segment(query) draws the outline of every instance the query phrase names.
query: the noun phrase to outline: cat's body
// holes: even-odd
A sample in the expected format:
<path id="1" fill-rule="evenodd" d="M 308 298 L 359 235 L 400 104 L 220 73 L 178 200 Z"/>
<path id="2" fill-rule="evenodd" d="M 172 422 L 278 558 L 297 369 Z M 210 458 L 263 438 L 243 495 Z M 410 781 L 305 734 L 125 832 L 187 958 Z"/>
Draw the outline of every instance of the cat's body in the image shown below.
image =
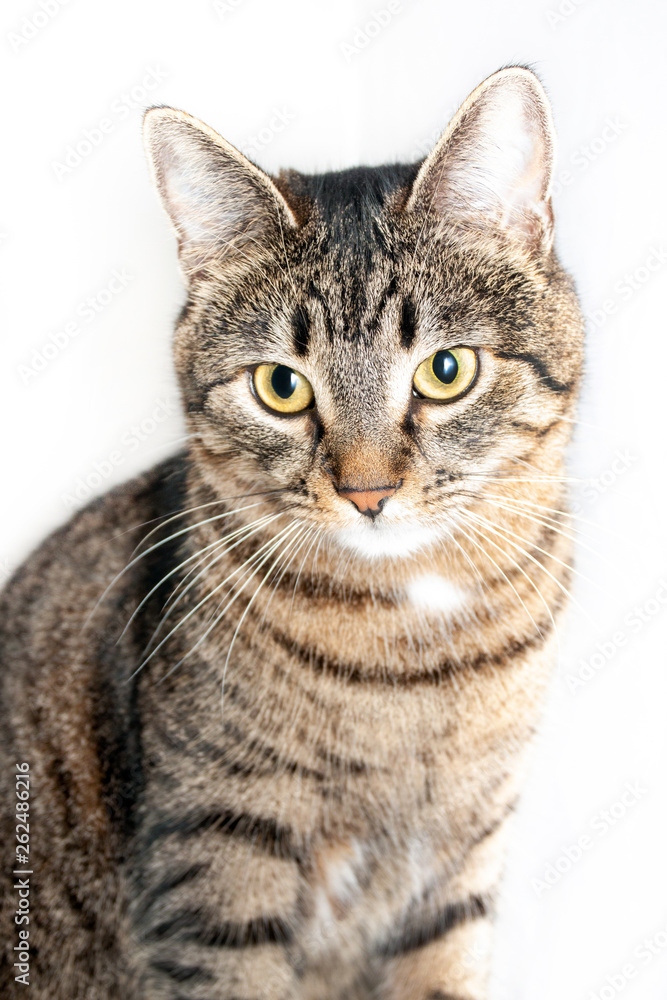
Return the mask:
<path id="1" fill-rule="evenodd" d="M 13 801 L 16 762 L 29 762 L 31 779 L 31 992 L 38 1000 L 190 998 L 204 1000 L 483 1000 L 504 842 L 553 658 L 555 630 L 567 587 L 570 537 L 564 512 L 563 465 L 581 363 L 581 327 L 574 291 L 551 250 L 548 186 L 551 155 L 540 87 L 526 70 L 507 70 L 479 88 L 425 166 L 359 170 L 315 178 L 283 174 L 275 186 L 219 140 L 177 113 L 157 110 L 149 140 L 158 185 L 177 229 L 191 292 L 176 337 L 176 359 L 192 436 L 188 451 L 94 503 L 42 546 L 7 588 L 0 613 L 3 665 L 3 804 Z M 453 152 L 480 127 L 504 96 L 509 105 L 534 101 L 522 127 L 535 131 L 528 196 L 491 231 L 463 215 Z M 433 352 L 450 364 L 457 357 L 454 385 L 468 363 L 475 366 L 464 388 L 447 402 L 430 402 L 415 372 Z M 267 397 L 260 371 L 272 362 L 305 395 L 302 409 L 278 415 L 288 396 Z M 2 935 L 11 950 L 18 941 L 12 884 L 4 883 Z M 197 145 L 196 167 L 180 187 L 168 170 Z M 3 996 L 21 995 L 9 960 L 2 972 Z M 8 812 L 2 838 L 13 852 L 16 817 Z M 449 176 L 448 219 L 442 205 L 444 175 Z M 223 179 L 227 203 L 210 192 Z M 546 181 L 534 187 L 540 158 Z"/>

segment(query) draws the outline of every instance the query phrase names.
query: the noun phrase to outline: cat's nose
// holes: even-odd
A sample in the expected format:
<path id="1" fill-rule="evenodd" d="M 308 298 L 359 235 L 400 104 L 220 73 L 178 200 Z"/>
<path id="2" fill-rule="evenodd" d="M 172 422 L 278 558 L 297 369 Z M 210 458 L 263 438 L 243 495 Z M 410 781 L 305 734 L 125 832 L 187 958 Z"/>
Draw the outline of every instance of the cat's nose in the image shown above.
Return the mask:
<path id="1" fill-rule="evenodd" d="M 373 518 L 381 511 L 387 499 L 394 494 L 400 485 L 400 483 L 394 486 L 384 486 L 371 489 L 361 490 L 338 488 L 339 495 L 351 501 L 358 509 L 363 514 Z"/>

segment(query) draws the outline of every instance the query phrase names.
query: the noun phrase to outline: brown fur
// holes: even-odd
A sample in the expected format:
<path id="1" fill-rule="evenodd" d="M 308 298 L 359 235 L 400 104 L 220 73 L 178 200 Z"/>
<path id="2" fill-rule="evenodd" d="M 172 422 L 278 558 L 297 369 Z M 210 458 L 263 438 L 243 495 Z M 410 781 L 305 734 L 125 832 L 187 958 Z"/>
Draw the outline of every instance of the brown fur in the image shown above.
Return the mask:
<path id="1" fill-rule="evenodd" d="M 147 113 L 147 144 L 156 183 L 176 230 L 189 296 L 176 331 L 175 356 L 191 437 L 187 452 L 99 499 L 44 543 L 15 576 L 2 597 L 4 837 L 10 854 L 14 846 L 13 767 L 24 759 L 31 768 L 31 991 L 37 1000 L 190 998 L 194 1000 L 483 1000 L 503 851 L 553 659 L 557 620 L 566 602 L 571 544 L 563 471 L 581 369 L 582 327 L 573 286 L 553 254 L 549 192 L 554 139 L 546 99 L 532 73 L 511 68 L 493 76 L 472 94 L 425 164 L 309 178 L 291 171 L 272 181 L 205 126 L 166 108 Z M 479 376 L 467 394 L 445 405 L 411 396 L 412 373 L 429 354 L 459 344 L 479 350 Z M 266 361 L 290 366 L 311 380 L 316 409 L 291 418 L 270 413 L 251 393 L 251 368 Z M 21 995 L 8 957 L 17 939 L 11 883 L 3 886 L 3 996 Z M 341 493 L 398 485 L 373 525 Z M 499 135 L 526 152 L 522 167 L 498 161 Z"/>

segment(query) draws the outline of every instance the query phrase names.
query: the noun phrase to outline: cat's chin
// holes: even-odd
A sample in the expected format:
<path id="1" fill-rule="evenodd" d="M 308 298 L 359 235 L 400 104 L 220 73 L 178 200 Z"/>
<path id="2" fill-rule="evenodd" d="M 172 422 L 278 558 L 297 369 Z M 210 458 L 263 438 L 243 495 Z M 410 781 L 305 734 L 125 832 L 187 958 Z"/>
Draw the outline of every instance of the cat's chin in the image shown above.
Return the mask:
<path id="1" fill-rule="evenodd" d="M 386 558 L 398 559 L 410 556 L 434 544 L 442 535 L 442 529 L 420 525 L 395 525 L 362 523 L 357 526 L 342 528 L 334 532 L 332 537 L 339 546 L 360 556 L 371 560 Z"/>

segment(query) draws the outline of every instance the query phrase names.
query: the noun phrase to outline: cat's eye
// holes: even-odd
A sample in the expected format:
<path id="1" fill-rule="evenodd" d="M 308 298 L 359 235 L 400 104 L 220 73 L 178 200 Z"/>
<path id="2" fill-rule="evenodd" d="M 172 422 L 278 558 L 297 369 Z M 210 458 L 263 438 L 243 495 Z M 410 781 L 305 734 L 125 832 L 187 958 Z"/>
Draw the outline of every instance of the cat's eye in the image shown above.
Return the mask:
<path id="1" fill-rule="evenodd" d="M 260 400 L 269 408 L 282 414 L 294 414 L 305 410 L 312 405 L 314 396 L 312 387 L 305 377 L 288 366 L 277 364 L 261 364 L 254 371 L 253 380 L 256 393 Z"/>
<path id="2" fill-rule="evenodd" d="M 478 362 L 476 352 L 469 348 L 459 347 L 437 352 L 420 364 L 415 373 L 413 384 L 415 393 L 423 398 L 438 401 L 452 400 L 462 395 L 472 384 L 477 373 Z"/>

